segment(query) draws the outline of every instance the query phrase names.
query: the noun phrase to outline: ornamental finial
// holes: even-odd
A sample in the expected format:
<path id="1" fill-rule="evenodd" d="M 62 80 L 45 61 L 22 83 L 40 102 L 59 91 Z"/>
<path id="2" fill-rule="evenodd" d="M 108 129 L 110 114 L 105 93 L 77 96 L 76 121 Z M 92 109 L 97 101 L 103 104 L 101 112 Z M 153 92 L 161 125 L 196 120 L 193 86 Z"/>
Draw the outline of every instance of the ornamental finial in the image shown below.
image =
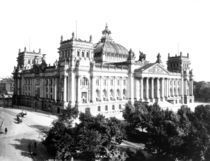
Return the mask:
<path id="1" fill-rule="evenodd" d="M 108 26 L 106 22 L 105 28 L 102 32 L 103 35 L 110 35 L 111 33 L 111 32 L 108 28 Z"/>

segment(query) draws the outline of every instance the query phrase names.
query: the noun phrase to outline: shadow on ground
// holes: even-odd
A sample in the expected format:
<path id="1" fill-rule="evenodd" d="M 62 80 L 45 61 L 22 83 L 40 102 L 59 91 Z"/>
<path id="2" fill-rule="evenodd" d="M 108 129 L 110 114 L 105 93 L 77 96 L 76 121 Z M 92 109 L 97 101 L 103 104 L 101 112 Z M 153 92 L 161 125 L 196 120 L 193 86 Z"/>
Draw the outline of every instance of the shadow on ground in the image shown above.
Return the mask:
<path id="1" fill-rule="evenodd" d="M 51 159 L 48 154 L 46 148 L 45 150 L 45 146 L 42 143 L 37 141 L 38 140 L 28 139 L 15 139 L 16 144 L 12 144 L 15 148 L 21 151 L 21 155 L 25 157 L 31 158 L 34 161 L 45 161 Z"/>
<path id="2" fill-rule="evenodd" d="M 33 128 L 37 128 L 35 129 L 39 130 L 39 132 L 46 134 L 50 129 L 50 127 L 49 126 L 37 125 L 32 125 L 29 127 Z"/>

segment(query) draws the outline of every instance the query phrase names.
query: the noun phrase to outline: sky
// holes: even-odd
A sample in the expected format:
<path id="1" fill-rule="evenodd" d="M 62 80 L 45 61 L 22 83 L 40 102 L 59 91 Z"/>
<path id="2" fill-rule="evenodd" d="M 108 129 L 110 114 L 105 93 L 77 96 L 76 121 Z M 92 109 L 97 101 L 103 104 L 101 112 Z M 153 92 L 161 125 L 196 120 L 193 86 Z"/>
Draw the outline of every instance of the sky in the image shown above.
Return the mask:
<path id="1" fill-rule="evenodd" d="M 89 40 L 89 36 L 92 35 L 94 44 L 98 42 L 102 35 L 102 31 L 107 23 L 112 33 L 112 37 L 114 41 L 124 46 L 128 49 L 132 49 L 138 58 L 139 51 L 144 52 L 150 62 L 154 62 L 158 53 L 161 54 L 163 63 L 167 61 L 168 54 L 173 55 L 178 54 L 181 50 L 184 56 L 189 53 L 195 81 L 210 81 L 210 8 L 210 1 L 206 0 L 114 0 L 17 0 L 8 0 L 6 1 L 0 0 L 0 50 L 1 54 L 0 59 L 0 77 L 4 77 L 11 76 L 14 68 L 17 64 L 16 60 L 18 55 L 19 47 L 22 51 L 26 45 L 27 49 L 38 51 L 40 47 L 43 54 L 47 54 L 47 63 L 52 64 L 58 57 L 58 51 L 61 34 L 64 39 L 70 39 L 72 32 L 77 32 L 77 37 L 82 39 Z"/>

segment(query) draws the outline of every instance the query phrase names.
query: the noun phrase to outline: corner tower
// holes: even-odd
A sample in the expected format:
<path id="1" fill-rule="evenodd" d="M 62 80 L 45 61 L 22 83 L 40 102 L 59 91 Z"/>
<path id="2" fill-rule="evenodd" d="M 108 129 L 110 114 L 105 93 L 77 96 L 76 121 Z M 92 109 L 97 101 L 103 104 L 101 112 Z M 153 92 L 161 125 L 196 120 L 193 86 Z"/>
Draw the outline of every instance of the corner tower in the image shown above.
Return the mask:
<path id="1" fill-rule="evenodd" d="M 181 55 L 176 56 L 178 55 L 174 56 L 170 56 L 170 54 L 168 54 L 168 56 L 167 67 L 168 71 L 172 72 L 183 73 L 185 71 L 190 69 L 190 63 L 191 65 L 190 61 L 188 52 L 187 55 L 188 56 L 183 56 L 181 51 L 180 54 Z"/>
<path id="2" fill-rule="evenodd" d="M 195 102 L 194 101 L 193 88 L 193 73 L 191 68 L 190 67 L 191 61 L 190 63 L 189 55 L 187 52 L 187 56 L 183 56 L 181 51 L 180 54 L 181 55 L 170 56 L 168 53 L 167 70 L 173 73 L 180 73 L 181 75 L 181 90 L 182 96 L 181 94 L 182 99 L 182 103 L 186 104 Z"/>

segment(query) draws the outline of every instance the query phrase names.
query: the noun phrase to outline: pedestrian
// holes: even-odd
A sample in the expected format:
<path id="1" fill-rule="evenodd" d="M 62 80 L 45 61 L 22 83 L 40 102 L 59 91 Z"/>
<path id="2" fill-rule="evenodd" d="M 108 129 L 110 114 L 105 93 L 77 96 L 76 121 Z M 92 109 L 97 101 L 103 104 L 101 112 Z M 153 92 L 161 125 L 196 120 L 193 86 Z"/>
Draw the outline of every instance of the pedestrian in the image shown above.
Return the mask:
<path id="1" fill-rule="evenodd" d="M 31 155 L 31 143 L 29 143 L 28 146 L 28 150 Z"/>
<path id="2" fill-rule="evenodd" d="M 7 130 L 8 131 L 6 127 L 5 129 L 5 134 L 7 134 Z"/>
<path id="3" fill-rule="evenodd" d="M 34 143 L 34 149 L 36 149 L 37 145 L 36 140 Z"/>

